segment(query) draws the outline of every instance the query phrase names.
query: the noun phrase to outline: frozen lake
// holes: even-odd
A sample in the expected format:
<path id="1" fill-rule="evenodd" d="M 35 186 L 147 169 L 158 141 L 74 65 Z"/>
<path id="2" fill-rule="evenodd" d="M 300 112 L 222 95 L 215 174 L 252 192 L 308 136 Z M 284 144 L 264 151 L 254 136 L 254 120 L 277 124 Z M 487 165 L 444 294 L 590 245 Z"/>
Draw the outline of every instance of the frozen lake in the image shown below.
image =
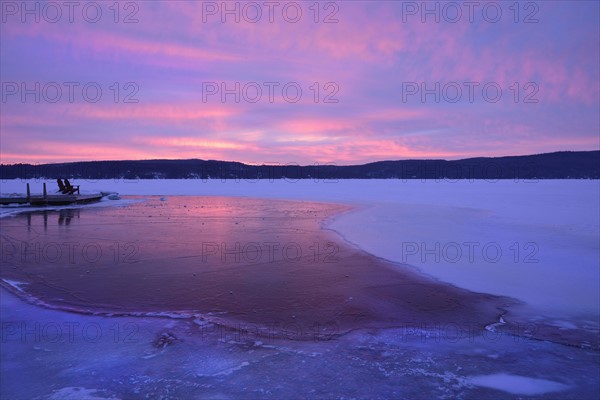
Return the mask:
<path id="1" fill-rule="evenodd" d="M 185 397 L 220 398 L 239 397 L 244 389 L 252 397 L 380 397 L 443 398 L 513 398 L 516 394 L 530 398 L 593 398 L 598 396 L 599 254 L 599 181 L 334 181 L 139 181 L 75 181 L 85 190 L 116 191 L 127 198 L 98 205 L 11 217 L 15 209 L 2 208 L 3 285 L 19 296 L 26 290 L 55 311 L 27 303 L 2 290 L 2 394 L 14 398 L 78 398 Z M 268 270 L 250 286 L 242 284 L 255 275 L 235 261 L 236 252 L 248 261 L 258 256 L 255 248 L 243 247 L 250 242 L 269 243 L 297 243 L 309 256 L 324 256 L 333 249 L 313 246 L 335 242 L 344 265 L 356 264 L 337 278 L 330 271 L 302 265 L 285 271 L 298 279 L 276 291 L 280 307 L 271 306 L 264 295 L 286 279 L 283 268 Z M 6 242 L 61 243 L 91 240 L 103 249 L 134 242 L 145 235 L 153 239 L 140 247 L 104 251 L 113 258 L 95 262 L 96 271 L 78 270 L 77 277 L 58 265 L 17 264 Z M 190 258 L 220 258 L 222 242 L 234 245 L 216 270 L 201 272 L 215 275 L 194 293 Z M 425 284 L 415 294 L 438 293 L 433 297 L 412 297 L 422 309 L 409 315 L 400 290 L 393 289 L 395 279 L 408 279 Z M 153 271 L 143 283 L 136 282 L 134 269 L 113 268 L 119 262 L 144 254 Z M 253 312 L 280 322 L 286 310 L 296 307 L 289 325 L 271 332 Z M 286 209 L 279 200 L 304 200 L 286 211 L 285 218 L 263 223 L 261 212 Z M 30 387 L 17 384 L 17 376 L 36 371 L 53 379 Z M 196 198 L 179 196 L 226 196 L 223 207 L 201 209 Z M 2 193 L 23 192 L 24 181 L 2 181 Z M 161 270 L 160 254 L 167 260 L 179 260 L 180 269 Z M 467 300 L 458 307 L 442 306 L 444 297 Z M 205 229 L 190 230 L 190 220 L 213 223 Z M 58 309 L 84 310 L 97 316 L 63 312 Z M 88 244 L 85 257 L 94 258 L 97 248 Z M 135 209 L 120 226 L 115 232 L 115 221 Z M 186 243 L 204 243 L 192 253 Z M 476 314 L 466 308 L 469 304 L 482 306 Z M 93 332 L 103 332 L 100 339 L 88 340 Z M 69 328 L 92 326 L 78 334 Z M 487 314 L 485 303 L 500 312 Z M 200 316 L 204 306 L 213 318 Z M 34 191 L 42 181 L 29 181 Z M 324 220 L 324 231 L 313 221 Z M 92 355 L 95 361 L 81 358 L 81 354 Z M 215 214 L 227 217 L 215 223 Z M 318 306 L 318 314 L 305 311 Z M 503 308 L 492 299 L 502 299 Z M 252 199 L 274 199 L 265 203 Z"/>
<path id="2" fill-rule="evenodd" d="M 341 215 L 328 225 L 352 243 L 374 255 L 393 261 L 410 264 L 437 278 L 473 290 L 515 297 L 522 300 L 542 313 L 557 317 L 589 314 L 597 316 L 600 311 L 600 295 L 597 283 L 600 279 L 600 183 L 592 180 L 508 180 L 504 181 L 466 180 L 457 181 L 437 180 L 324 180 L 121 180 L 76 181 L 85 190 L 116 191 L 123 195 L 198 195 L 264 198 L 332 202 L 358 206 L 359 210 Z M 26 180 L 8 180 L 2 183 L 2 192 L 23 192 Z M 30 180 L 32 188 L 41 188 L 42 180 Z M 48 187 L 54 187 L 54 181 L 47 181 Z"/>

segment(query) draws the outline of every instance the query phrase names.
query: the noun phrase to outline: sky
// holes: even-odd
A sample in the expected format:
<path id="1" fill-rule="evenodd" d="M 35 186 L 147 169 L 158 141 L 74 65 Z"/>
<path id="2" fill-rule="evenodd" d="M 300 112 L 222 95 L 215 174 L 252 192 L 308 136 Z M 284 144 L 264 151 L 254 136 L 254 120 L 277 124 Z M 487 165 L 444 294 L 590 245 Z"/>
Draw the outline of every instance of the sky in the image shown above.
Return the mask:
<path id="1" fill-rule="evenodd" d="M 326 1 L 264 1 L 250 2 L 154 1 L 40 2 L 2 1 L 0 33 L 0 134 L 0 163 L 48 163 L 91 160 L 178 159 L 196 158 L 238 161 L 255 164 L 355 164 L 384 160 L 436 158 L 455 159 L 472 157 L 532 154 L 564 150 L 600 150 L 600 7 L 597 1 L 486 2 Z"/>

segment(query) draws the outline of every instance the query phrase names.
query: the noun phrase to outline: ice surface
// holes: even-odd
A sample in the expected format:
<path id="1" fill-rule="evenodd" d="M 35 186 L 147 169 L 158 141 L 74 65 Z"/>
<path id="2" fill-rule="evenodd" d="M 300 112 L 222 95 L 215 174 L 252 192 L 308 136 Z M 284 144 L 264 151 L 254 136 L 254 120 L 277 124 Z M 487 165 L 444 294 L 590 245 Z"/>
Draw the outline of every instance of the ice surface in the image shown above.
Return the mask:
<path id="1" fill-rule="evenodd" d="M 1 398 L 77 398 L 78 393 L 91 398 L 318 398 L 511 399 L 517 396 L 529 399 L 600 399 L 600 361 L 598 351 L 504 334 L 502 320 L 492 324 L 494 329 L 456 334 L 455 327 L 400 327 L 396 329 L 357 331 L 333 340 L 298 342 L 254 335 L 250 332 L 228 331 L 196 316 L 175 319 L 170 315 L 118 317 L 82 315 L 36 307 L 0 290 L 2 325 L 0 391 Z M 403 261 L 402 243 L 424 241 L 431 249 L 434 243 L 470 241 L 495 242 L 512 257 L 511 244 L 537 243 L 539 263 L 516 263 L 510 258 L 494 263 L 485 260 L 466 264 L 437 262 L 413 256 L 404 261 L 433 276 L 473 290 L 511 295 L 528 303 L 538 313 L 546 315 L 560 335 L 584 327 L 598 334 L 599 181 L 486 182 L 406 181 L 399 180 L 318 182 L 312 181 L 136 181 L 73 181 L 89 190 L 115 191 L 123 195 L 216 195 L 307 200 L 357 205 L 357 210 L 341 215 L 326 225 L 369 252 L 394 261 Z M 2 181 L 2 192 L 23 192 L 24 180 Z M 165 346 L 155 346 L 162 334 L 173 335 L 177 339 Z M 57 325 L 63 329 L 58 341 L 55 334 Z M 75 335 L 68 335 L 67 327 L 75 327 Z M 573 317 L 585 313 L 588 319 Z M 99 325 L 103 334 L 95 337 Z"/>
<path id="2" fill-rule="evenodd" d="M 600 183 L 596 180 L 507 180 L 503 181 L 469 180 L 454 181 L 440 180 L 260 180 L 120 180 L 77 181 L 81 187 L 91 191 L 113 191 L 123 195 L 214 195 L 338 202 L 359 206 L 359 210 L 341 215 L 328 225 L 352 243 L 375 255 L 392 261 L 408 263 L 439 279 L 471 290 L 510 296 L 522 300 L 534 308 L 534 312 L 558 318 L 583 314 L 597 319 L 600 309 L 600 224 Z M 22 191 L 26 180 L 6 180 L 2 182 L 2 192 Z M 41 186 L 41 181 L 31 180 L 32 187 Z M 502 256 L 496 256 L 498 248 Z"/>
<path id="3" fill-rule="evenodd" d="M 105 397 L 98 393 L 101 391 L 94 389 L 88 389 L 80 387 L 66 387 L 57 390 L 48 398 L 51 400 L 120 400 L 117 398 L 112 396 L 108 397 Z"/>
<path id="4" fill-rule="evenodd" d="M 600 372 L 598 352 L 511 336 L 474 333 L 458 337 L 453 330 L 440 327 L 426 329 L 404 328 L 355 332 L 336 339 L 297 342 L 270 337 L 257 337 L 251 332 L 224 330 L 210 324 L 196 325 L 193 319 L 134 317 L 113 318 L 69 313 L 32 306 L 0 288 L 2 322 L 0 397 L 10 399 L 131 399 L 256 398 L 275 399 L 320 398 L 495 399 L 514 399 L 516 390 L 530 399 L 596 399 L 600 394 L 597 377 Z M 176 338 L 171 344 L 157 346 L 157 341 L 164 333 Z"/>

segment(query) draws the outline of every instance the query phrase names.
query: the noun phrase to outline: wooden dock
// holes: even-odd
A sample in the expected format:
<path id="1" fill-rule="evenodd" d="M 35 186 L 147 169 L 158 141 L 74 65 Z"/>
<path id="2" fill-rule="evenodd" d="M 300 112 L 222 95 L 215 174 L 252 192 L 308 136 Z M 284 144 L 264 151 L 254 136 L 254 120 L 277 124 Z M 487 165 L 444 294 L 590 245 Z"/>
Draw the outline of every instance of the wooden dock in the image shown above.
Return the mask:
<path id="1" fill-rule="evenodd" d="M 79 194 L 47 194 L 46 185 L 44 182 L 43 187 L 43 195 L 31 195 L 29 184 L 27 184 L 27 195 L 23 196 L 23 195 L 8 196 L 0 197 L 0 205 L 19 204 L 28 204 L 32 206 L 62 205 L 77 204 L 99 201 L 103 197 L 102 193 L 81 195 Z"/>

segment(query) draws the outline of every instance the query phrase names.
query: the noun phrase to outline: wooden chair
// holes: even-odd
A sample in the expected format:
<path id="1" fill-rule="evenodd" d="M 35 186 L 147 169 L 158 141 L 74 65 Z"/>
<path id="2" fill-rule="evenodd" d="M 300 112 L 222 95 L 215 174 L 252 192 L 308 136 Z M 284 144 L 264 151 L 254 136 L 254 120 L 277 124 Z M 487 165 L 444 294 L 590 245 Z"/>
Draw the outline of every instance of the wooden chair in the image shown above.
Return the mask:
<path id="1" fill-rule="evenodd" d="M 57 182 L 59 189 L 58 191 L 63 194 L 67 194 L 68 192 L 68 190 L 65 186 L 62 181 L 62 179 L 57 179 Z"/>
<path id="2" fill-rule="evenodd" d="M 68 194 L 74 194 L 76 191 L 78 195 L 79 193 L 80 195 L 79 186 L 80 185 L 72 186 L 68 179 L 65 179 L 64 182 L 66 189 Z"/>

